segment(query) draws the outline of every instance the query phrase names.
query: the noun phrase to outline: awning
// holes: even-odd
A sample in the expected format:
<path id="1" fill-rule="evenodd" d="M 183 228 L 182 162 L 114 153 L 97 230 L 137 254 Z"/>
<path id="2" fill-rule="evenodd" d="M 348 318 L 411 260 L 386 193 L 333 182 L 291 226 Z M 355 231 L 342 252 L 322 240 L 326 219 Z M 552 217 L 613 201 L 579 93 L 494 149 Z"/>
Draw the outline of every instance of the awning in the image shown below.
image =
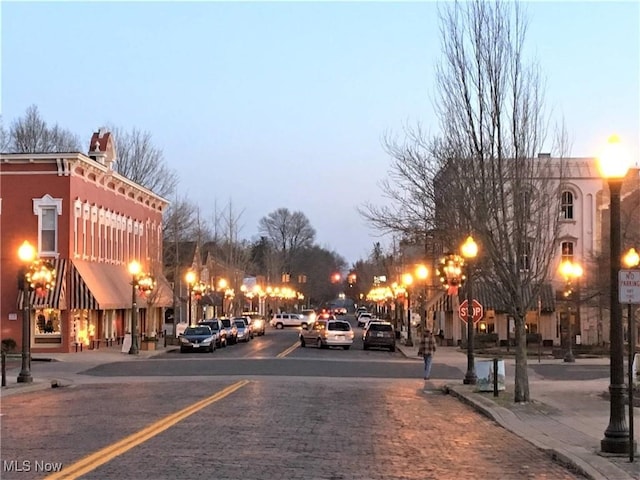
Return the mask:
<path id="1" fill-rule="evenodd" d="M 56 272 L 56 281 L 54 287 L 48 291 L 44 296 L 37 295 L 35 291 L 30 291 L 29 296 L 29 305 L 33 308 L 50 308 L 64 310 L 67 308 L 66 301 L 66 259 L 50 259 L 49 261 L 53 266 Z M 24 292 L 20 291 L 18 295 L 17 308 L 21 310 L 24 308 Z"/>
<path id="2" fill-rule="evenodd" d="M 125 266 L 74 260 L 71 278 L 71 292 L 70 308 L 81 309 L 105 310 L 118 309 L 130 309 L 132 305 L 132 277 Z M 167 307 L 173 305 L 173 292 L 164 275 L 156 279 L 156 289 L 146 296 L 136 293 L 136 300 L 138 307 L 150 306 L 157 307 Z"/>
<path id="3" fill-rule="evenodd" d="M 132 303 L 131 294 L 131 277 L 124 266 L 73 260 L 71 283 L 70 308 L 75 309 L 107 310 L 112 309 L 124 309 L 131 308 Z"/>

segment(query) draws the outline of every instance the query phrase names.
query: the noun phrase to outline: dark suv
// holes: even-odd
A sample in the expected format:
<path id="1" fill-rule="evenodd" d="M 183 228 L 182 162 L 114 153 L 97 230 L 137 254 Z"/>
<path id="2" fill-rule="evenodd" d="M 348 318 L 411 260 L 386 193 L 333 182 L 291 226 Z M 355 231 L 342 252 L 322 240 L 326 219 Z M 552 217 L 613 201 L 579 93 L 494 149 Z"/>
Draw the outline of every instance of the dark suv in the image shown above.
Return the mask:
<path id="1" fill-rule="evenodd" d="M 370 321 L 363 335 L 363 349 L 366 350 L 372 347 L 388 348 L 391 352 L 395 352 L 395 333 L 392 324 L 388 322 L 374 321 Z"/>
<path id="2" fill-rule="evenodd" d="M 206 325 L 210 327 L 212 331 L 216 336 L 216 347 L 220 348 L 227 346 L 227 332 L 222 323 L 219 319 L 206 319 L 199 322 L 199 325 Z"/>

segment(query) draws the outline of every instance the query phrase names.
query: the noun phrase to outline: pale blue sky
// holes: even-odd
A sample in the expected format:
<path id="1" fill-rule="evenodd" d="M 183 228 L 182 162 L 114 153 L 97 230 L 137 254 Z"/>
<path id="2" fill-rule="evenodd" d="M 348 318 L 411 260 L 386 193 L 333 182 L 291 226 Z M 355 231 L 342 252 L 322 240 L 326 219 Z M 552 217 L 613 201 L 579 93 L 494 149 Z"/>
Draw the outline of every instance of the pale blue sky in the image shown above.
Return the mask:
<path id="1" fill-rule="evenodd" d="M 350 263 L 367 256 L 374 241 L 386 241 L 375 236 L 355 210 L 366 202 L 385 203 L 378 184 L 387 174 L 390 160 L 380 144 L 384 132 L 401 133 L 402 125 L 420 122 L 427 131 L 437 133 L 438 125 L 432 109 L 434 66 L 441 54 L 436 2 L 228 2 L 90 2 L 1 2 L 2 26 L 2 115 L 5 126 L 35 103 L 47 121 L 70 129 L 88 143 L 91 133 L 105 123 L 150 131 L 157 146 L 163 149 L 168 164 L 180 173 L 179 193 L 195 201 L 206 218 L 212 218 L 216 201 L 220 209 L 232 201 L 236 213 L 242 212 L 240 238 L 255 239 L 259 219 L 280 207 L 302 211 L 317 230 L 317 243 L 342 255 Z M 559 121 L 563 116 L 573 140 L 572 156 L 594 156 L 609 134 L 616 132 L 628 143 L 637 161 L 639 153 L 640 8 L 638 2 L 538 2 L 527 3 L 530 21 L 527 49 L 537 56 L 547 80 L 547 106 Z"/>

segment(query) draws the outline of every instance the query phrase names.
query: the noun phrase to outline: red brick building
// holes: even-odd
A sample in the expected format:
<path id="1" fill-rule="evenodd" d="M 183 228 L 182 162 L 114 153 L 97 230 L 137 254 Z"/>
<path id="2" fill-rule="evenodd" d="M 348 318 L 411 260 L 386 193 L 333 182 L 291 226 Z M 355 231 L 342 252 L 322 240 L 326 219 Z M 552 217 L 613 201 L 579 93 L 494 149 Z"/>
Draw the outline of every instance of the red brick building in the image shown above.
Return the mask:
<path id="1" fill-rule="evenodd" d="M 35 247 L 40 258 L 49 260 L 57 272 L 56 284 L 44 297 L 29 291 L 28 305 L 31 328 L 31 348 L 33 352 L 73 352 L 79 343 L 89 347 L 99 347 L 98 341 L 119 341 L 131 330 L 132 296 L 134 289 L 128 266 L 134 259 L 157 280 L 157 288 L 144 298 L 138 294 L 139 332 L 143 335 L 153 335 L 162 328 L 164 308 L 173 304 L 171 288 L 162 274 L 162 215 L 169 202 L 154 193 L 118 174 L 113 168 L 117 159 L 114 140 L 109 132 L 101 130 L 93 134 L 88 154 L 76 153 L 20 153 L 0 155 L 0 338 L 15 340 L 19 346 L 22 341 L 22 318 L 25 296 L 19 287 L 18 280 L 23 265 L 17 254 L 19 246 L 26 240 Z"/>

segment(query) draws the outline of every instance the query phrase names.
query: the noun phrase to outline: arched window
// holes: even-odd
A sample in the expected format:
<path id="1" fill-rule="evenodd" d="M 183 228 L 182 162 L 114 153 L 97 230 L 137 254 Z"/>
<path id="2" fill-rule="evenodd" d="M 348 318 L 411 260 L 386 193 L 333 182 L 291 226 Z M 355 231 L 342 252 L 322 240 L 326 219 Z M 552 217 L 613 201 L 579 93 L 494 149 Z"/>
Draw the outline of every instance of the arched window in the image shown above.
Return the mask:
<path id="1" fill-rule="evenodd" d="M 570 191 L 563 191 L 561 195 L 561 206 L 562 218 L 565 220 L 570 220 L 574 219 L 574 194 Z"/>
<path id="2" fill-rule="evenodd" d="M 572 242 L 566 241 L 561 243 L 561 262 L 570 261 L 572 262 L 574 258 L 574 243 Z"/>

